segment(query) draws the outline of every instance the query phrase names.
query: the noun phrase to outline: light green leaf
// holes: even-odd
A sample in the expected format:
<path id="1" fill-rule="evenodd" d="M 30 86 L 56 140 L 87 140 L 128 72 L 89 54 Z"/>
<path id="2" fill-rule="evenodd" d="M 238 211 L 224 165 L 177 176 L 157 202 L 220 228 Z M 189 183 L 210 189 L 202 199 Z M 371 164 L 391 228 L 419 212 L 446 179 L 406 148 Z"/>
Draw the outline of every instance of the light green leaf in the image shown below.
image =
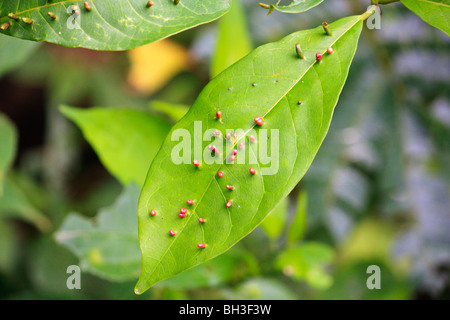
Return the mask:
<path id="1" fill-rule="evenodd" d="M 426 22 L 431 25 L 441 30 L 449 36 L 450 36 L 450 0 L 401 0 L 402 3 L 409 9 L 415 13 Z"/>
<path id="2" fill-rule="evenodd" d="M 57 241 L 72 251 L 80 259 L 82 269 L 104 278 L 111 280 L 120 281 L 134 279 L 138 276 L 141 257 L 138 244 L 136 228 L 137 224 L 136 212 L 137 202 L 139 195 L 139 189 L 136 185 L 132 184 L 125 189 L 112 206 L 101 210 L 96 218 L 95 222 L 74 213 L 70 214 L 65 220 L 60 228 L 55 235 Z"/>
<path id="3" fill-rule="evenodd" d="M 252 45 L 249 33 L 245 16 L 245 12 L 241 0 L 234 0 L 230 11 L 222 18 L 218 21 L 218 33 L 215 53 L 212 60 L 211 72 L 211 76 L 214 77 L 237 61 L 242 58 L 252 50 Z"/>
<path id="4" fill-rule="evenodd" d="M 175 104 L 162 101 L 152 101 L 150 104 L 150 110 L 155 110 L 164 114 L 168 116 L 172 119 L 176 121 L 178 121 L 188 112 L 189 108 L 190 107 L 185 105 L 179 104 Z"/>
<path id="5" fill-rule="evenodd" d="M 143 260 L 141 277 L 135 288 L 135 293 L 141 293 L 157 282 L 172 276 L 223 253 L 259 225 L 278 203 L 287 196 L 309 168 L 328 130 L 336 103 L 343 87 L 356 49 L 365 15 L 344 18 L 330 25 L 333 36 L 325 34 L 322 27 L 294 33 L 277 42 L 261 46 L 220 74 L 207 85 L 187 114 L 172 129 L 152 164 L 140 197 L 138 209 L 139 219 L 139 236 Z M 215 157 L 207 152 L 210 141 L 200 141 L 205 133 L 205 140 L 211 139 L 210 131 L 202 131 L 218 129 L 223 133 L 213 141 L 217 146 L 221 156 Z M 257 159 L 257 164 L 248 164 L 249 156 L 253 160 L 266 143 L 271 159 Z M 237 144 L 242 142 L 245 146 L 238 153 L 235 164 L 224 164 Z M 236 130 L 236 137 L 225 143 L 224 136 L 227 131 Z M 305 59 L 299 59 L 295 47 L 297 43 L 301 44 Z M 259 116 L 264 117 L 264 126 L 257 128 L 253 119 Z M 189 210 L 186 218 L 180 218 L 178 214 L 183 206 Z M 322 61 L 317 63 L 315 54 L 319 51 L 324 54 Z M 189 134 L 189 138 L 177 140 L 176 134 Z M 178 158 L 180 149 L 185 162 L 177 165 Z M 195 159 L 203 163 L 198 169 L 191 162 Z M 247 136 L 252 133 L 258 138 L 250 143 Z M 222 120 L 216 119 L 216 110 L 222 111 Z M 334 54 L 325 54 L 328 47 L 334 47 Z M 189 206 L 185 203 L 188 198 L 194 200 L 194 205 Z M 255 175 L 248 173 L 251 166 L 257 171 Z M 176 236 L 169 236 L 169 230 L 176 231 Z M 233 201 L 230 208 L 224 204 L 229 200 Z M 151 210 L 155 210 L 157 214 L 153 216 L 148 215 Z M 221 179 L 217 174 L 220 169 L 224 174 Z M 227 189 L 226 185 L 235 186 L 233 191 Z M 200 249 L 198 243 L 205 243 L 206 247 Z M 207 220 L 203 224 L 198 221 L 200 217 Z M 207 164 L 215 159 L 218 163 Z"/>
<path id="6" fill-rule="evenodd" d="M 82 47 L 97 50 L 124 50 L 133 48 L 159 40 L 193 27 L 213 21 L 226 13 L 230 6 L 232 0 L 182 0 L 176 5 L 173 0 L 155 0 L 153 6 L 147 7 L 147 0 L 89 0 L 92 10 L 88 11 L 84 5 L 84 1 L 65 1 L 50 2 L 46 0 L 25 1 L 15 0 L 2 1 L 0 8 L 0 25 L 10 23 L 9 27 L 4 30 L 0 30 L 1 33 L 19 38 L 37 41 L 45 41 L 69 47 Z M 11 13 L 17 16 L 17 20 L 7 17 Z M 22 18 L 29 19 L 30 24 L 24 22 Z M 49 13 L 53 13 L 57 19 L 50 17 Z"/>
<path id="7" fill-rule="evenodd" d="M 63 106 L 60 111 L 67 117 L 76 123 L 81 129 L 86 139 L 91 145 L 97 153 L 102 162 L 112 175 L 114 175 L 121 183 L 126 184 L 133 182 L 143 186 L 146 174 L 154 156 L 155 156 L 170 128 L 169 124 L 163 120 L 156 117 L 147 112 L 129 109 L 112 109 L 102 108 L 80 109 Z"/>
<path id="8" fill-rule="evenodd" d="M 277 259 L 276 264 L 277 268 L 283 271 L 284 274 L 298 280 L 303 280 L 313 287 L 320 289 L 324 289 L 328 287 L 332 284 L 332 278 L 325 272 L 324 267 L 325 266 L 333 261 L 334 257 L 334 252 L 332 248 L 325 244 L 313 242 L 307 242 L 295 247 L 290 248 L 281 253 Z"/>
<path id="9" fill-rule="evenodd" d="M 0 197 L 2 197 L 4 180 L 7 172 L 10 167 L 11 166 L 15 156 L 17 145 L 17 133 L 16 129 L 9 119 L 1 113 L 0 114 L 0 171 Z"/>
<path id="10" fill-rule="evenodd" d="M 38 48 L 39 44 L 34 42 L 17 39 L 0 34 L 0 77 L 3 75 L 19 66 L 29 58 L 32 53 Z"/>
<path id="11" fill-rule="evenodd" d="M 287 220 L 289 207 L 289 200 L 287 197 L 281 201 L 272 211 L 266 218 L 261 225 L 262 228 L 267 235 L 271 239 L 275 239 L 279 238 L 282 233 Z"/>
<path id="12" fill-rule="evenodd" d="M 302 239 L 305 234 L 306 230 L 307 206 L 308 199 L 306 191 L 300 191 L 297 202 L 297 208 L 292 222 L 290 226 L 288 231 L 287 238 L 288 242 L 292 243 Z"/>
<path id="13" fill-rule="evenodd" d="M 324 0 L 292 0 L 292 2 L 288 5 L 278 5 L 279 1 L 275 4 L 265 5 L 267 4 L 259 4 L 263 7 L 269 9 L 269 14 L 275 10 L 285 13 L 301 13 L 307 11 L 320 4 Z"/>

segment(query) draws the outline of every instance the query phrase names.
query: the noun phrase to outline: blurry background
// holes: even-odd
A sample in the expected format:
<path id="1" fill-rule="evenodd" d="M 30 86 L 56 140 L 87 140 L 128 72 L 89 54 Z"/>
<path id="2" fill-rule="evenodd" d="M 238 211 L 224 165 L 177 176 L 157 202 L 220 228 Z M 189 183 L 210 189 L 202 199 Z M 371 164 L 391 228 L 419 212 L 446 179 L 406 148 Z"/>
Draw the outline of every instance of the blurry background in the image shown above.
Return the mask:
<path id="1" fill-rule="evenodd" d="M 383 6 L 381 30 L 364 29 L 350 73 L 337 107 L 330 131 L 310 170 L 291 194 L 262 225 L 225 254 L 207 263 L 160 283 L 139 297 L 133 293 L 140 265 L 137 241 L 122 249 L 134 257 L 132 261 L 124 261 L 102 236 L 110 231 L 98 212 L 114 225 L 126 216 L 137 224 L 136 206 L 139 188 L 133 185 L 125 187 L 109 173 L 79 129 L 60 112 L 59 105 L 87 108 L 94 106 L 109 108 L 124 107 L 148 111 L 159 122 L 169 126 L 182 116 L 215 72 L 214 59 L 226 49 L 236 46 L 233 35 L 249 32 L 251 43 L 243 41 L 234 51 L 241 51 L 277 40 L 294 31 L 316 27 L 323 21 L 331 22 L 345 16 L 365 12 L 369 1 L 327 1 L 306 13 L 291 15 L 275 12 L 270 15 L 254 1 L 241 0 L 245 8 L 245 22 L 238 16 L 224 27 L 223 19 L 185 32 L 165 40 L 127 52 L 97 52 L 81 49 L 69 49 L 46 43 L 35 43 L 0 36 L 0 159 L 7 159 L 8 144 L 17 150 L 11 164 L 0 168 L 3 189 L 0 198 L 0 299 L 360 299 L 449 298 L 450 236 L 449 170 L 450 158 L 449 38 L 442 32 L 428 25 L 399 3 Z M 82 267 L 82 289 L 70 291 L 66 286 L 66 268 L 73 263 Z M 366 286 L 368 265 L 378 265 L 381 269 L 381 290 L 369 290 Z M 66 236 L 78 222 L 85 241 L 72 241 Z M 225 28 L 229 36 L 223 35 L 220 46 L 216 41 Z"/>

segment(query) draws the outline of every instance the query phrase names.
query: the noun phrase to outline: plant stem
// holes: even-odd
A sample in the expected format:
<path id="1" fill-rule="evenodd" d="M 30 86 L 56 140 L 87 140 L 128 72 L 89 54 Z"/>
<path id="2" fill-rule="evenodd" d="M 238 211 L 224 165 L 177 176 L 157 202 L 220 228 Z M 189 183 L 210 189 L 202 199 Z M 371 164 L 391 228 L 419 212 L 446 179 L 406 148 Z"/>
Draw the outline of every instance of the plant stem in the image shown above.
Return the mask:
<path id="1" fill-rule="evenodd" d="M 365 12 L 361 15 L 361 19 L 364 21 L 369 17 L 375 13 L 376 12 L 375 8 L 372 7 L 374 6 L 371 7 Z"/>

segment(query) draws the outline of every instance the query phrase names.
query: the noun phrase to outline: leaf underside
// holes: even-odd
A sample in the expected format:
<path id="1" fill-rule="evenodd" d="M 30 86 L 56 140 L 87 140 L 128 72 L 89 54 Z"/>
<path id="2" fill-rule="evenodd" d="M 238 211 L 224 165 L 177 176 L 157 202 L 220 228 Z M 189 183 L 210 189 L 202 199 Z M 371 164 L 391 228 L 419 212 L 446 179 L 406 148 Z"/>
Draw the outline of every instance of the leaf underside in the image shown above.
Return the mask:
<path id="1" fill-rule="evenodd" d="M 450 36 L 450 0 L 401 0 L 404 5 L 410 10 L 414 12 L 426 22 L 431 25 L 441 30 Z"/>
<path id="2" fill-rule="evenodd" d="M 274 10 L 285 13 L 301 13 L 309 10 L 313 8 L 323 2 L 323 0 L 294 0 L 288 5 L 282 5 L 272 4 L 270 5 L 269 14 Z"/>
<path id="3" fill-rule="evenodd" d="M 226 251 L 260 224 L 271 211 L 293 188 L 303 176 L 311 164 L 328 130 L 334 109 L 346 79 L 357 45 L 362 26 L 362 16 L 355 16 L 342 19 L 330 25 L 333 36 L 326 35 L 322 27 L 294 33 L 279 41 L 261 46 L 220 74 L 207 85 L 185 117 L 175 125 L 152 163 L 138 203 L 139 235 L 142 258 L 141 275 L 135 289 L 136 294 L 142 293 L 157 282 L 204 262 Z M 255 128 L 253 119 L 258 116 L 264 116 L 263 129 L 269 129 L 267 142 L 270 153 L 273 136 L 271 129 L 279 130 L 279 156 L 269 164 L 263 164 L 259 158 L 257 164 L 203 164 L 198 169 L 190 163 L 175 165 L 171 159 L 171 154 L 180 142 L 170 139 L 175 129 L 187 129 L 194 137 L 194 121 L 201 121 L 203 129 L 217 129 L 224 133 L 221 137 L 224 147 L 219 149 L 221 155 L 226 159 L 238 143 L 243 142 L 246 147 L 238 152 L 237 159 L 258 154 L 260 128 Z M 223 136 L 227 130 L 243 130 L 232 143 L 226 142 Z M 260 171 L 277 164 L 279 169 L 272 175 L 261 175 Z M 301 45 L 305 59 L 299 59 L 295 49 L 296 42 Z M 178 216 L 181 207 L 188 208 L 188 215 L 184 219 Z M 258 141 L 250 143 L 247 135 L 252 129 Z M 321 62 L 317 64 L 315 56 L 318 51 L 324 54 Z M 211 141 L 203 141 L 199 152 L 206 150 Z M 222 122 L 215 119 L 216 110 L 222 110 Z M 192 143 L 191 151 L 195 158 L 199 150 Z M 328 47 L 334 47 L 334 54 L 325 54 Z M 185 203 L 188 198 L 194 200 L 194 205 L 190 206 Z M 207 243 L 203 250 L 197 247 L 197 243 Z M 256 170 L 255 176 L 248 173 L 251 166 Z M 216 175 L 220 169 L 224 174 L 221 179 Z M 232 206 L 227 208 L 225 203 L 232 199 Z M 235 186 L 233 191 L 226 189 L 226 185 Z M 207 221 L 202 224 L 198 222 L 199 216 Z M 177 236 L 170 236 L 169 230 L 175 231 Z M 151 209 L 158 213 L 154 216 L 149 215 Z"/>
<path id="4" fill-rule="evenodd" d="M 84 1 L 10 0 L 0 2 L 0 24 L 11 23 L 7 30 L 0 30 L 1 33 L 23 39 L 38 41 L 46 41 L 68 47 L 82 47 L 97 50 L 126 50 L 159 40 L 182 31 L 214 20 L 225 14 L 231 4 L 231 0 L 182 0 L 176 5 L 173 0 L 155 0 L 153 6 L 149 8 L 146 0 L 90 0 L 91 11 L 85 10 Z M 29 24 L 22 21 L 22 17 L 32 19 L 33 23 Z M 20 19 L 16 20 L 8 17 L 10 13 L 17 15 Z M 56 20 L 49 16 L 49 12 L 55 14 Z"/>

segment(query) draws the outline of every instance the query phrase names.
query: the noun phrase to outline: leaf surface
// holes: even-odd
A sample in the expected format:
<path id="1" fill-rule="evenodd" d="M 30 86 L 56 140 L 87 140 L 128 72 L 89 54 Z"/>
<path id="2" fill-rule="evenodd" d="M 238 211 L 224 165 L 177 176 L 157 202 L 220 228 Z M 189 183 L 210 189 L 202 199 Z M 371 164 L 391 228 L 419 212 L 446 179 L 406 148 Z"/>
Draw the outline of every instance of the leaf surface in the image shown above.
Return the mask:
<path id="1" fill-rule="evenodd" d="M 139 188 L 132 184 L 125 189 L 113 205 L 100 211 L 95 222 L 74 213 L 69 215 L 55 235 L 57 241 L 75 253 L 80 259 L 83 268 L 92 273 L 111 280 L 122 281 L 136 278 L 139 273 L 140 255 L 139 247 L 136 237 L 136 217 L 135 213 L 139 192 Z"/>
<path id="2" fill-rule="evenodd" d="M 293 188 L 303 176 L 311 164 L 328 130 L 334 109 L 346 79 L 357 45 L 362 26 L 363 15 L 344 18 L 330 25 L 334 36 L 326 35 L 322 27 L 294 33 L 279 41 L 261 46 L 214 78 L 204 89 L 186 115 L 172 129 L 152 164 L 141 194 L 138 207 L 140 245 L 143 257 L 141 276 L 135 288 L 135 293 L 142 293 L 155 283 L 208 260 L 224 252 L 254 229 Z M 214 141 L 220 152 L 220 158 L 207 151 L 215 129 L 222 132 Z M 224 163 L 238 143 L 243 143 L 244 148 L 239 150 L 235 163 Z M 296 43 L 301 44 L 305 59 L 298 58 L 295 48 Z M 254 117 L 264 117 L 264 126 L 255 128 Z M 223 139 L 226 131 L 236 131 L 236 136 L 229 140 Z M 182 206 L 189 210 L 187 216 L 181 219 L 178 215 Z M 315 60 L 318 51 L 324 54 L 320 64 Z M 221 122 L 215 117 L 217 109 L 222 112 Z M 325 54 L 329 46 L 334 48 L 334 54 Z M 192 163 L 194 159 L 202 163 L 197 169 Z M 249 134 L 255 135 L 257 141 L 249 142 Z M 181 133 L 190 135 L 185 139 L 176 136 Z M 194 201 L 192 207 L 186 204 L 187 198 Z M 262 150 L 271 155 L 268 159 L 263 157 Z M 256 175 L 250 174 L 249 168 L 255 168 Z M 222 178 L 217 177 L 218 170 L 224 173 Z M 156 210 L 156 216 L 149 215 L 150 210 Z M 207 245 L 202 249 L 198 247 L 199 242 Z M 226 202 L 232 200 L 232 206 L 226 207 Z M 204 218 L 206 223 L 199 223 L 198 218 Z M 169 230 L 175 231 L 175 236 L 169 235 Z M 227 189 L 226 185 L 234 186 L 234 190 Z"/>
<path id="3" fill-rule="evenodd" d="M 285 13 L 301 13 L 309 10 L 323 2 L 323 0 L 292 0 L 292 2 L 288 5 L 283 5 L 273 4 L 269 5 L 269 14 L 275 10 Z"/>
<path id="4" fill-rule="evenodd" d="M 415 13 L 426 22 L 431 25 L 441 30 L 450 36 L 450 0 L 400 0 L 407 8 Z"/>
<path id="5" fill-rule="evenodd" d="M 12 164 L 16 153 L 17 143 L 17 133 L 16 129 L 9 119 L 4 115 L 0 113 L 0 170 L 0 197 L 2 197 L 4 180 L 7 172 Z"/>
<path id="6" fill-rule="evenodd" d="M 137 110 L 121 108 L 102 108 L 80 109 L 63 106 L 60 111 L 80 127 L 85 137 L 98 154 L 99 158 L 112 175 L 114 175 L 123 185 L 132 182 L 143 185 L 145 177 L 152 160 L 156 154 L 170 128 L 169 124 L 163 120 L 146 112 Z"/>
<path id="7" fill-rule="evenodd" d="M 72 1 L 64 0 L 58 1 L 36 0 L 31 1 L 10 0 L 1 2 L 0 8 L 0 24 L 11 23 L 7 30 L 0 30 L 1 33 L 23 39 L 38 41 L 45 41 L 69 47 L 82 47 L 97 50 L 126 50 L 159 40 L 182 31 L 214 20 L 225 14 L 231 4 L 231 0 L 182 0 L 176 5 L 173 0 L 155 0 L 153 6 L 147 8 L 147 0 L 89 0 L 92 10 L 88 12 L 84 5 L 84 1 Z M 10 13 L 17 15 L 19 19 L 15 20 L 8 17 Z M 31 24 L 25 23 L 22 18 L 33 19 Z M 49 12 L 55 14 L 56 20 L 49 16 Z"/>

